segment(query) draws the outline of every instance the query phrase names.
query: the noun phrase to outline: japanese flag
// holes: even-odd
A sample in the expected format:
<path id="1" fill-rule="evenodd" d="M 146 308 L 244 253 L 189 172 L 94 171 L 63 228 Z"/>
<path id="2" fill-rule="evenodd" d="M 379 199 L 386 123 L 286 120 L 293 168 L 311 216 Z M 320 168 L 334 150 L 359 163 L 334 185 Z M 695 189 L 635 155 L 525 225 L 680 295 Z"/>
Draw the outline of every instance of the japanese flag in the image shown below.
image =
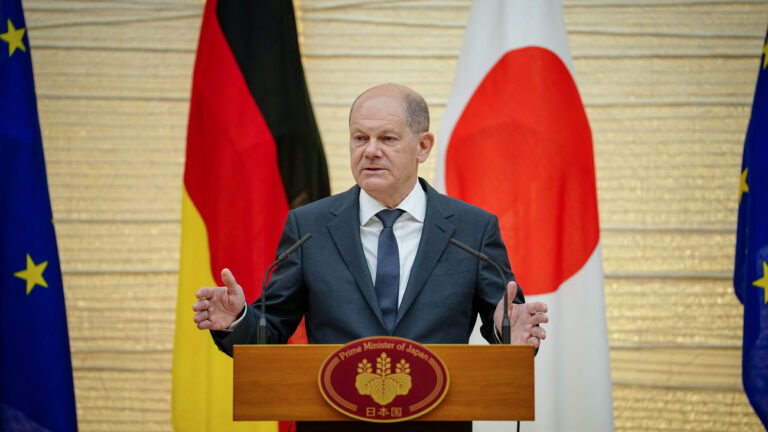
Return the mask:
<path id="1" fill-rule="evenodd" d="M 544 325 L 547 333 L 535 360 L 535 393 L 536 421 L 523 427 L 524 431 L 613 431 L 612 402 L 598 214 L 591 131 L 574 78 L 560 0 L 480 0 L 473 4 L 448 105 L 442 119 L 435 184 L 446 193 L 497 214 L 512 268 L 528 302 L 543 301 L 549 306 L 549 324 Z M 479 422 L 475 430 L 493 430 L 499 423 Z"/>

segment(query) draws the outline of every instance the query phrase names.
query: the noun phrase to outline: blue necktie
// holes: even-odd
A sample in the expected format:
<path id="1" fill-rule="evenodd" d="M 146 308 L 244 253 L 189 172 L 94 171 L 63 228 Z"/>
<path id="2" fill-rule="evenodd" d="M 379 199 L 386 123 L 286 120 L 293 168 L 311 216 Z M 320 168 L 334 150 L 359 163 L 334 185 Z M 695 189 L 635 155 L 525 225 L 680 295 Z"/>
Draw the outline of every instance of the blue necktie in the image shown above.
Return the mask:
<path id="1" fill-rule="evenodd" d="M 389 332 L 392 332 L 397 311 L 400 273 L 398 244 L 392 228 L 395 222 L 401 216 L 403 210 L 396 209 L 392 210 L 383 210 L 377 213 L 376 217 L 382 222 L 384 227 L 381 231 L 378 239 L 377 262 L 375 289 L 385 325 Z"/>

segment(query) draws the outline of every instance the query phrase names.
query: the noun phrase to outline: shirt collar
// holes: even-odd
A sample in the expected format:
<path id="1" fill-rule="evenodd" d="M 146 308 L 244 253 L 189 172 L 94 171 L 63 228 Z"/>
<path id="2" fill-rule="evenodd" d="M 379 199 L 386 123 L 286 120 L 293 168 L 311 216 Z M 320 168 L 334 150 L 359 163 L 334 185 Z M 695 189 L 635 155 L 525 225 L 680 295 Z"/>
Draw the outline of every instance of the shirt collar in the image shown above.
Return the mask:
<path id="1" fill-rule="evenodd" d="M 417 181 L 410 193 L 395 207 L 403 210 L 419 222 L 423 222 L 426 211 L 426 192 L 422 189 L 419 181 Z M 364 225 L 380 211 L 388 208 L 377 201 L 361 188 L 359 196 L 359 216 L 360 224 Z"/>

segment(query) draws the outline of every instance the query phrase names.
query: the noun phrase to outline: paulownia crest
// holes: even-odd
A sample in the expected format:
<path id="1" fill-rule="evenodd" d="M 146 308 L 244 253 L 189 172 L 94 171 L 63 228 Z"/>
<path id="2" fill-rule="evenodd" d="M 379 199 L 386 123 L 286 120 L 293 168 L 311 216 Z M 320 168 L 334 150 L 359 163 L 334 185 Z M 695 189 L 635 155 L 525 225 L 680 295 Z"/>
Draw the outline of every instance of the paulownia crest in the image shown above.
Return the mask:
<path id="1" fill-rule="evenodd" d="M 360 395 L 370 395 L 375 402 L 383 406 L 388 404 L 398 395 L 406 395 L 410 390 L 412 385 L 410 373 L 410 364 L 403 359 L 395 365 L 395 373 L 391 373 L 391 359 L 383 351 L 376 361 L 376 374 L 372 373 L 372 364 L 365 359 L 358 363 L 356 382 L 356 387 Z"/>

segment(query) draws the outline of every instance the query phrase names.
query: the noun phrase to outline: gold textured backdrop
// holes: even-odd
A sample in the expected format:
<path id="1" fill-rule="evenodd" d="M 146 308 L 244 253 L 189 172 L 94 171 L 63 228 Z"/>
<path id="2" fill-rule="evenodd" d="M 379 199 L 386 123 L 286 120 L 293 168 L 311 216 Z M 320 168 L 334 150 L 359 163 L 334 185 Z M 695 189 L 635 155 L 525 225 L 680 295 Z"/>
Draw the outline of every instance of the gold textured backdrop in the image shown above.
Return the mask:
<path id="1" fill-rule="evenodd" d="M 741 389 L 740 370 L 742 308 L 734 296 L 731 283 L 740 162 L 768 12 L 767 1 L 651 0 L 564 0 L 564 11 L 578 83 L 594 135 L 616 426 L 618 431 L 762 431 Z M 80 430 L 170 430 L 170 375 L 179 245 L 181 184 L 191 77 L 203 6 L 199 0 L 25 0 L 51 195 L 63 270 Z M 329 162 L 334 193 L 353 184 L 348 168 L 346 126 L 348 105 L 361 90 L 385 81 L 401 82 L 419 90 L 431 104 L 436 132 L 448 97 L 469 9 L 469 0 L 378 1 L 368 0 L 295 0 L 305 71 Z M 433 178 L 434 154 L 423 169 L 424 177 Z"/>

